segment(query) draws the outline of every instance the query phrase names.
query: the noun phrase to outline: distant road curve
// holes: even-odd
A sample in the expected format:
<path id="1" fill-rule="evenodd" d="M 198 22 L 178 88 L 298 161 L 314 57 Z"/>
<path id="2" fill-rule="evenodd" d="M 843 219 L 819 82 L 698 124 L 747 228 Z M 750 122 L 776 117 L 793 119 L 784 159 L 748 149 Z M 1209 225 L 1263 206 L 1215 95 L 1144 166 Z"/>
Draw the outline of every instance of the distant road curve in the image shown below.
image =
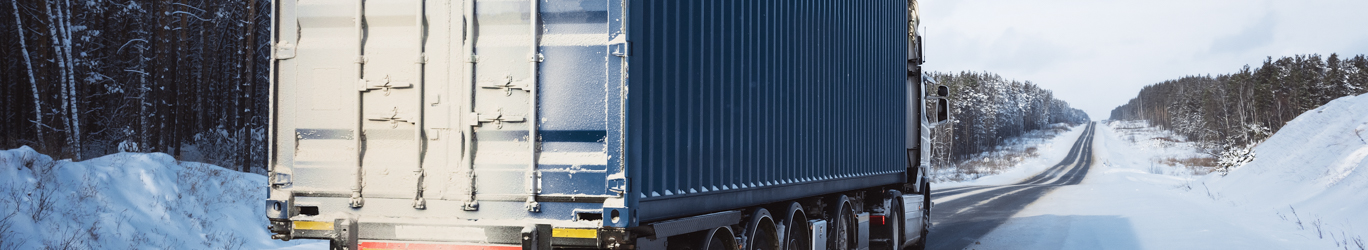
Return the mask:
<path id="1" fill-rule="evenodd" d="M 1092 164 L 1093 156 L 1092 142 L 1094 138 L 1096 123 L 1089 123 L 1083 132 L 1072 146 L 1066 158 L 1056 165 L 1031 178 L 1015 184 L 991 186 L 970 186 L 933 190 L 932 198 L 935 205 L 932 212 L 933 227 L 928 238 L 927 249 L 972 249 L 977 240 L 1008 221 L 1016 213 L 1053 190 L 1060 187 L 1079 184 L 1086 176 Z"/>

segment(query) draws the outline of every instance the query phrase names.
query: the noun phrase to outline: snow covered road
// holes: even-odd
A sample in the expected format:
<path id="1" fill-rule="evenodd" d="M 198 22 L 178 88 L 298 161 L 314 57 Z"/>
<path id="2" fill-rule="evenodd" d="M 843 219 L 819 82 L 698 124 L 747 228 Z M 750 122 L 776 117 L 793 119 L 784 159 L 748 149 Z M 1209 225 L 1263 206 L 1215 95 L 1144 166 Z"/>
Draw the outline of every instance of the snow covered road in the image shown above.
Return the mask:
<path id="1" fill-rule="evenodd" d="M 980 239 L 991 233 L 997 228 L 1006 223 L 1013 222 L 1015 214 L 1058 188 L 1071 185 L 1076 185 L 1083 181 L 1093 163 L 1091 143 L 1096 125 L 1090 123 L 1075 142 L 1066 156 L 1060 163 L 1030 178 L 1015 184 L 1007 185 L 972 186 L 959 187 L 933 191 L 933 201 L 935 205 L 932 211 L 933 227 L 927 243 L 928 249 L 958 249 L 975 248 Z"/>
<path id="2" fill-rule="evenodd" d="M 1089 124 L 1058 163 L 1034 175 L 975 182 L 970 186 L 943 185 L 933 194 L 933 228 L 928 240 L 928 249 L 1360 249 L 1353 241 L 1363 236 L 1351 220 L 1325 222 L 1298 207 L 1294 214 L 1289 207 L 1269 208 L 1260 202 L 1233 200 L 1228 194 L 1236 191 L 1205 184 L 1221 176 L 1182 174 L 1180 168 L 1154 165 L 1153 160 L 1174 151 L 1162 152 L 1129 142 L 1110 127 Z M 1312 224 L 1318 224 L 1328 229 L 1320 231 Z"/>

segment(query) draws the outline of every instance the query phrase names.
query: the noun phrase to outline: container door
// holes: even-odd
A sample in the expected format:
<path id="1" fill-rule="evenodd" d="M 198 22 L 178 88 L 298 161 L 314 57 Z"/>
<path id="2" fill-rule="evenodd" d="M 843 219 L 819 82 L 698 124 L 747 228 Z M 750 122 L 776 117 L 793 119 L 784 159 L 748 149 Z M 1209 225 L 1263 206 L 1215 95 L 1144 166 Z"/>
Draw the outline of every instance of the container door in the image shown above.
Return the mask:
<path id="1" fill-rule="evenodd" d="M 533 63 L 539 59 L 534 46 L 533 21 L 536 17 L 532 1 L 476 1 L 474 5 L 475 33 L 473 50 L 473 105 L 468 124 L 473 132 L 473 163 L 476 197 L 481 209 L 491 208 L 501 210 L 522 208 L 534 211 L 538 208 L 530 195 L 535 193 L 535 169 L 531 166 L 534 155 L 533 142 L 537 139 L 532 137 L 535 129 L 531 121 L 536 119 L 533 108 L 535 97 L 536 75 Z"/>
<path id="2" fill-rule="evenodd" d="M 369 198 L 414 199 L 413 206 L 420 209 L 425 207 L 425 200 L 421 198 L 421 181 L 427 173 L 422 166 L 424 144 L 426 136 L 423 129 L 423 100 L 424 80 L 422 76 L 425 61 L 422 46 L 424 32 L 421 21 L 423 8 L 421 0 L 364 0 L 364 26 L 363 67 L 355 91 L 360 92 L 361 104 L 362 150 L 362 171 L 364 175 L 363 196 Z"/>
<path id="3" fill-rule="evenodd" d="M 278 173 L 293 174 L 293 191 L 307 195 L 328 193 L 324 196 L 349 196 L 355 185 L 361 141 L 359 127 L 360 100 L 356 86 L 358 48 L 360 40 L 354 28 L 355 2 L 347 1 L 307 0 L 291 1 L 282 2 L 279 36 L 274 57 L 281 60 L 279 79 L 279 133 L 277 141 L 281 148 L 278 161 L 292 165 L 291 169 L 276 169 Z"/>

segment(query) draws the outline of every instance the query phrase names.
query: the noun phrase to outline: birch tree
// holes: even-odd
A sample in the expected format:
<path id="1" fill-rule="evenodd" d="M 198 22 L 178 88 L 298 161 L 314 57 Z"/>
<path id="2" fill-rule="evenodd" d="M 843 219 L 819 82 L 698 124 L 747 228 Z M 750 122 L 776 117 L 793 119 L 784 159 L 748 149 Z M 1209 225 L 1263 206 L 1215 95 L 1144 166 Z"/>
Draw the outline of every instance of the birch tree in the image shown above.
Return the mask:
<path id="1" fill-rule="evenodd" d="M 34 75 L 33 64 L 28 52 L 28 47 L 25 37 L 22 19 L 20 16 L 20 9 L 16 2 L 19 0 L 11 0 L 11 5 L 14 10 L 14 15 L 16 23 L 16 31 L 20 45 L 21 53 L 25 64 L 27 76 L 30 84 L 34 103 L 34 119 L 32 122 L 34 125 L 36 133 L 36 139 L 39 145 L 45 145 L 42 118 L 42 104 L 39 89 Z"/>
<path id="2" fill-rule="evenodd" d="M 64 16 L 61 11 L 63 7 L 56 1 L 47 1 L 45 5 L 49 18 L 48 27 L 59 73 L 60 97 L 62 119 L 66 129 L 66 141 L 76 159 L 80 159 L 79 126 L 75 117 L 77 116 L 75 104 L 71 101 L 75 99 L 70 88 L 75 87 L 68 83 L 66 79 L 71 79 L 75 69 L 71 67 L 67 53 L 71 49 L 65 41 L 66 37 Z"/>
<path id="3" fill-rule="evenodd" d="M 75 159 L 84 159 L 82 156 L 83 145 L 80 117 L 80 103 L 78 99 L 78 86 L 75 81 L 76 71 L 75 62 L 73 55 L 72 37 L 71 10 L 70 0 L 64 0 L 59 10 L 59 19 L 62 23 L 61 27 L 62 35 L 62 42 L 65 47 L 64 52 L 66 67 L 69 68 L 66 75 L 66 82 L 70 107 L 71 130 L 70 134 L 73 142 L 72 148 Z"/>

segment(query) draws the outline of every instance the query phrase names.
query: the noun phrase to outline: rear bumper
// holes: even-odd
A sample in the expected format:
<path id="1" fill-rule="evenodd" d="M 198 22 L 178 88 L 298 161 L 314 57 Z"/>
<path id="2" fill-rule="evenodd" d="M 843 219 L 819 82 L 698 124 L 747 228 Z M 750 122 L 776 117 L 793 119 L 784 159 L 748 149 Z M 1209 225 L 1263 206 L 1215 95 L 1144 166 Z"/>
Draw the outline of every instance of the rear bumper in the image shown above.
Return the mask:
<path id="1" fill-rule="evenodd" d="M 408 242 L 374 241 L 361 241 L 356 248 L 348 248 L 348 249 L 371 250 L 395 250 L 399 249 L 414 250 L 519 250 L 524 248 L 518 245 L 492 245 L 484 244 L 444 243 Z"/>
<path id="2" fill-rule="evenodd" d="M 330 240 L 333 246 L 349 249 L 471 249 L 509 250 L 516 249 L 549 249 L 553 247 L 598 248 L 614 249 L 629 244 L 621 239 L 627 239 L 624 229 L 607 227 L 595 228 L 578 223 L 559 223 L 552 221 L 517 222 L 513 221 L 464 221 L 379 219 L 371 220 L 359 220 L 355 218 L 340 218 L 329 220 L 321 218 L 310 218 L 303 220 L 271 220 L 271 230 L 275 239 L 321 239 Z"/>

